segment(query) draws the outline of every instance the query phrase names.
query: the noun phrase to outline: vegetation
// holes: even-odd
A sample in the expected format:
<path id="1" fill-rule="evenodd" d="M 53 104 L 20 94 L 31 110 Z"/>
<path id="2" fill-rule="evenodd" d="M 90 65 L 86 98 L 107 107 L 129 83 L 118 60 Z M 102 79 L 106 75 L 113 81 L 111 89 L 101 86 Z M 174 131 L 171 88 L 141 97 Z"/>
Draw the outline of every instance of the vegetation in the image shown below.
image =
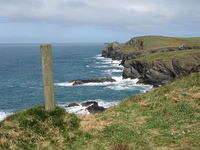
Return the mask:
<path id="1" fill-rule="evenodd" d="M 57 107 L 55 111 L 50 112 L 46 112 L 44 106 L 37 106 L 20 112 L 6 118 L 6 120 L 0 123 L 0 148 L 3 149 L 50 149 L 58 149 L 66 146 L 67 144 L 70 148 L 71 140 L 75 140 L 77 135 L 80 136 L 81 134 L 78 129 L 79 125 L 80 119 L 78 119 L 76 115 L 72 114 L 66 114 L 65 109 Z"/>
<path id="2" fill-rule="evenodd" d="M 191 50 L 177 51 L 175 51 L 169 52 L 171 51 L 166 52 L 162 52 L 152 53 L 143 57 L 141 57 L 134 60 L 143 60 L 152 61 L 162 59 L 175 58 L 179 58 L 188 56 L 192 54 L 192 55 L 197 54 L 199 54 L 200 53 L 200 49 L 195 49 Z"/>
<path id="3" fill-rule="evenodd" d="M 65 150 L 113 150 L 154 149 L 160 150 L 169 149 L 193 149 L 200 150 L 200 71 L 176 80 L 159 88 L 141 95 L 133 96 L 122 101 L 119 105 L 109 108 L 103 113 L 96 115 L 78 115 L 66 113 L 65 108 L 56 107 L 55 111 L 46 112 L 44 106 L 38 106 L 27 109 L 7 117 L 4 121 L 0 122 L 0 149 L 4 150 L 15 149 L 19 150 L 22 149 L 56 150 L 54 149 Z M 200 38 L 176 38 L 157 36 L 146 36 L 134 38 L 121 47 L 117 44 L 118 51 L 129 52 L 140 50 L 146 52 L 155 49 L 178 47 L 183 44 L 190 46 L 200 46 Z M 199 54 L 199 48 L 190 50 L 167 52 L 161 52 L 153 53 L 137 59 L 139 60 L 144 59 L 150 61 L 161 59 L 175 58 L 179 58 L 191 55 Z"/>
<path id="4" fill-rule="evenodd" d="M 46 112 L 43 106 L 34 107 L 20 112 L 8 117 L 0 123 L 0 149 L 6 150 L 9 149 L 47 149 L 98 150 L 115 150 L 119 149 L 123 150 L 144 149 L 196 149 L 200 149 L 200 71 L 176 80 L 159 88 L 141 95 L 139 95 L 125 99 L 117 106 L 112 107 L 108 109 L 103 113 L 98 115 L 76 115 L 66 113 L 64 109 L 57 107 L 55 111 L 51 112 Z"/>
<path id="5" fill-rule="evenodd" d="M 122 48 L 117 51 L 129 52 L 133 52 L 138 51 L 138 48 L 141 51 L 146 51 L 159 49 L 168 48 L 177 48 L 184 44 L 184 46 L 200 46 L 200 37 L 186 38 L 173 37 L 157 36 L 140 36 L 142 37 L 137 37 L 133 38 L 122 46 Z"/>

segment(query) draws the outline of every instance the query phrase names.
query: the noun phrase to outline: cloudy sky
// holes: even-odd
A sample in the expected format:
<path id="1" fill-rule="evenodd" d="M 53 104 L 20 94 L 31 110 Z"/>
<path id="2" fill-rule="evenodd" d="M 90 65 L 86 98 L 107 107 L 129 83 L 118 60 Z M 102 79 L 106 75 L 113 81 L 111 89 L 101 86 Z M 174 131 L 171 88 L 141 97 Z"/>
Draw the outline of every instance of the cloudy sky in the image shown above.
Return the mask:
<path id="1" fill-rule="evenodd" d="M 124 42 L 128 41 L 132 37 L 146 35 L 157 35 L 183 37 L 200 37 L 200 0 L 0 0 L 0 43 L 92 43 L 111 42 L 115 41 Z"/>

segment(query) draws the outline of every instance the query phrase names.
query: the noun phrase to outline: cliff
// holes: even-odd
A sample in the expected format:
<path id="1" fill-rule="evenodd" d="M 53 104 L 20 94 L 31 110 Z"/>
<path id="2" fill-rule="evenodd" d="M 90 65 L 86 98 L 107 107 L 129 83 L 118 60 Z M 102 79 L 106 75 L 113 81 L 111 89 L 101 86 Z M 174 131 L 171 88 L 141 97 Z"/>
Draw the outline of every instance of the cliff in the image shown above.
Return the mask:
<path id="1" fill-rule="evenodd" d="M 139 58 L 148 55 L 152 53 L 161 52 L 176 51 L 194 49 L 200 49 L 200 38 L 177 38 L 173 37 L 155 36 L 143 36 L 141 37 L 136 37 L 132 38 L 127 42 L 123 44 L 121 44 L 115 41 L 115 42 L 109 44 L 106 48 L 102 50 L 102 57 L 108 58 L 112 58 L 114 60 L 127 60 Z"/>
<path id="2" fill-rule="evenodd" d="M 123 78 L 133 78 L 131 79 L 139 78 L 138 84 L 139 83 L 149 84 L 153 85 L 158 86 L 158 85 L 167 83 L 174 79 L 190 74 L 192 72 L 197 72 L 200 67 L 200 50 L 192 51 L 189 50 L 184 52 L 186 54 L 179 56 L 176 51 L 175 53 L 174 51 L 174 57 L 170 58 L 166 58 L 153 60 L 148 60 L 148 58 L 138 59 L 124 62 Z"/>
<path id="3" fill-rule="evenodd" d="M 123 78 L 139 78 L 139 83 L 149 84 L 157 86 L 161 84 L 167 83 L 174 79 L 187 75 L 192 72 L 197 71 L 200 65 L 200 38 L 180 38 L 157 36 L 144 36 L 142 37 L 136 37 L 123 44 L 116 42 L 109 44 L 102 52 L 102 56 L 107 58 L 111 58 L 115 60 L 122 60 L 122 64 L 124 67 L 123 74 Z"/>

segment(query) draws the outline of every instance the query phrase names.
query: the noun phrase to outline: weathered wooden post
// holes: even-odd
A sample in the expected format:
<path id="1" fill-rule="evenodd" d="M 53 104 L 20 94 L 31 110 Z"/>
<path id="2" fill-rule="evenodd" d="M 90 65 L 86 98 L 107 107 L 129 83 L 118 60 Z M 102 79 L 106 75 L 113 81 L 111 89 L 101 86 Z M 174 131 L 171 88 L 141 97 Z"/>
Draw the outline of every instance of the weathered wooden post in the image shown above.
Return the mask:
<path id="1" fill-rule="evenodd" d="M 54 88 L 53 78 L 52 63 L 52 51 L 51 44 L 42 44 L 41 46 L 40 44 L 41 58 L 42 67 L 43 83 L 44 93 L 45 109 L 47 111 L 51 111 L 55 109 L 55 105 Z"/>

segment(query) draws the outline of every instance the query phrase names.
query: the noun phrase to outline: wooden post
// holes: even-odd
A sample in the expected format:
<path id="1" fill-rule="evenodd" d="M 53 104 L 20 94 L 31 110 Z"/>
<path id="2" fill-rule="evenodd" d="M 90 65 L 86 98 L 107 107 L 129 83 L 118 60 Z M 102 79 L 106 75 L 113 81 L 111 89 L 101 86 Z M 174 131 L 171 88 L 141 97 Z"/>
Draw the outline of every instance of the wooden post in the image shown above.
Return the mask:
<path id="1" fill-rule="evenodd" d="M 55 110 L 55 105 L 54 88 L 53 78 L 52 63 L 52 51 L 51 44 L 42 44 L 41 46 L 40 44 L 41 58 L 42 67 L 43 83 L 44 92 L 45 110 L 47 111 L 51 111 Z"/>

